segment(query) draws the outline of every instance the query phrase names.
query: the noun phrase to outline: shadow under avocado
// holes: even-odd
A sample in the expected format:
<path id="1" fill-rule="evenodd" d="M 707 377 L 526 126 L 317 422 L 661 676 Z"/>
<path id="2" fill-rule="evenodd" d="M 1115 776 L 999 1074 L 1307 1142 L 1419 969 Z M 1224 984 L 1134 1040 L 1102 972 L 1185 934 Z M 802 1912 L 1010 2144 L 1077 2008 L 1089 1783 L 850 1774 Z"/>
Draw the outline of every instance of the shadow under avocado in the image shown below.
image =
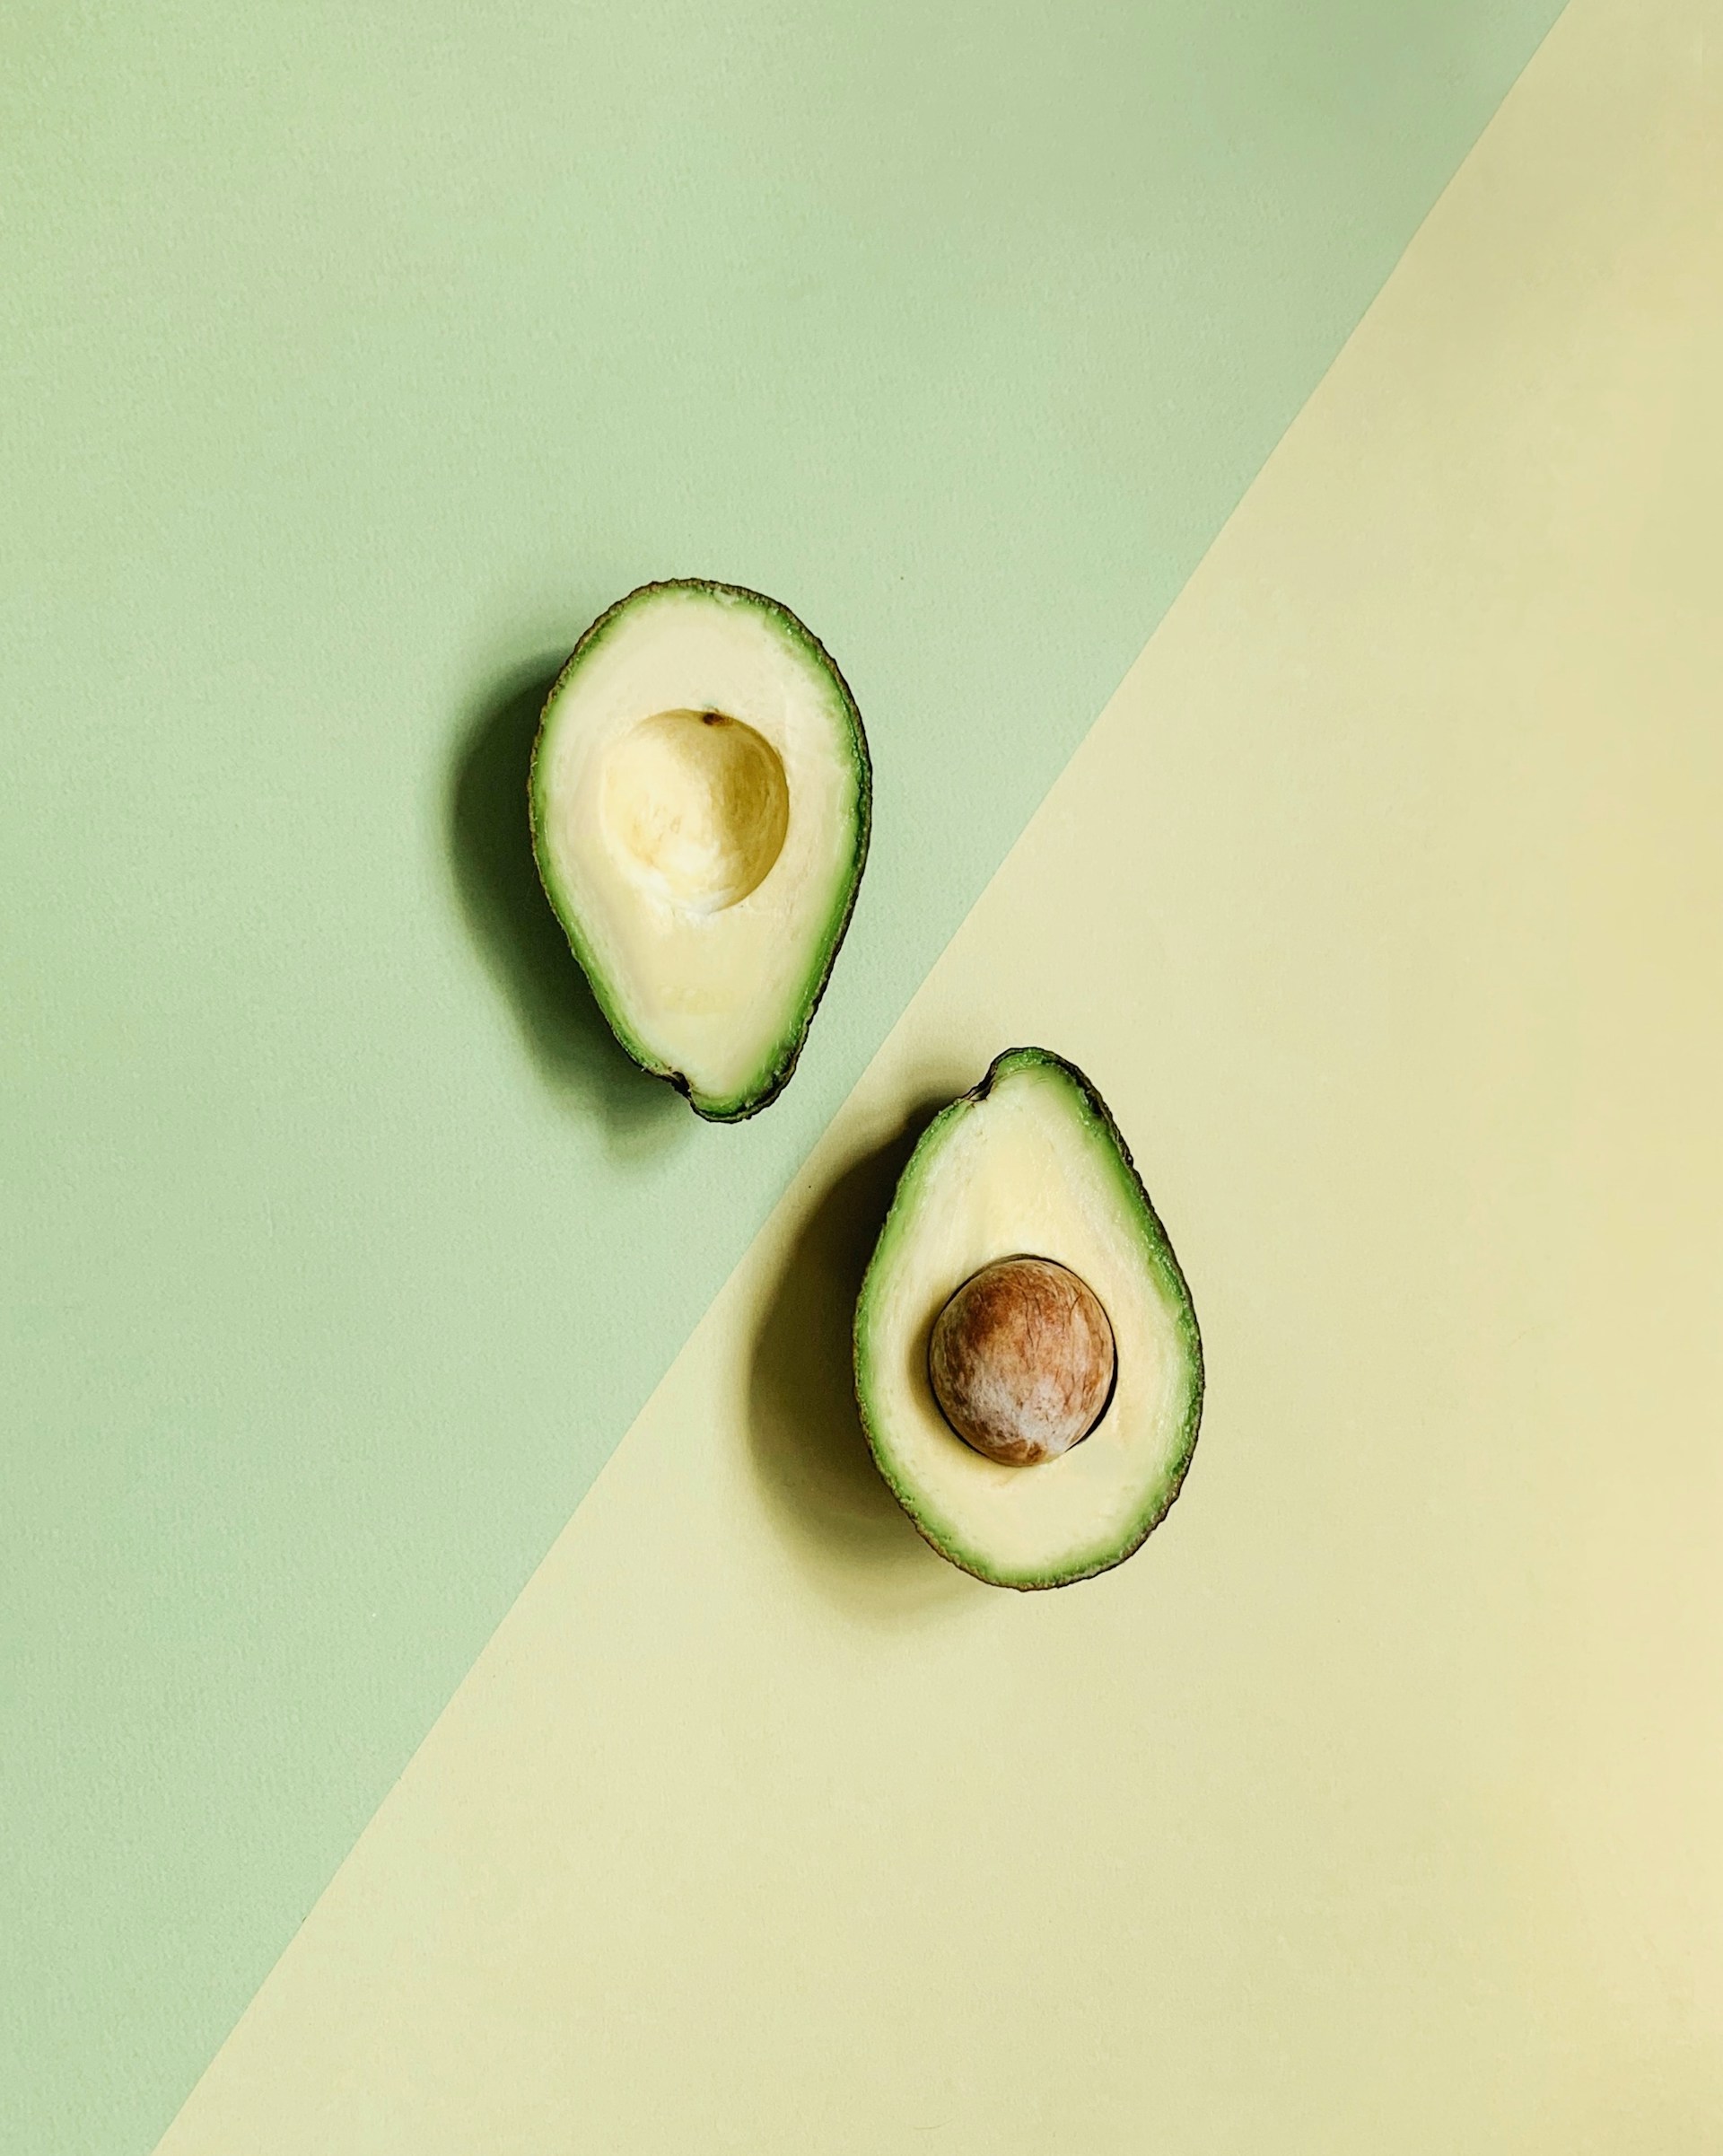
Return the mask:
<path id="1" fill-rule="evenodd" d="M 934 1554 L 917 1534 L 877 1470 L 862 1429 L 853 1391 L 852 1332 L 856 1297 L 899 1176 L 921 1134 L 945 1102 L 940 1099 L 916 1106 L 894 1137 L 853 1163 L 822 1196 L 795 1240 L 769 1293 L 751 1356 L 748 1399 L 750 1442 L 757 1480 L 787 1538 L 828 1592 L 853 1609 L 889 1621 L 971 1598 L 984 1591 Z"/>
<path id="2" fill-rule="evenodd" d="M 686 1126 L 689 1111 L 670 1087 L 640 1071 L 617 1044 L 540 886 L 532 851 L 528 805 L 529 767 L 542 707 L 564 661 L 548 656 L 512 670 L 476 707 L 455 749 L 448 784 L 448 819 L 455 874 L 464 915 L 475 944 L 512 1008 L 524 1041 L 546 1084 L 560 1097 L 599 1115 L 617 1151 L 634 1155 L 659 1152 Z"/>

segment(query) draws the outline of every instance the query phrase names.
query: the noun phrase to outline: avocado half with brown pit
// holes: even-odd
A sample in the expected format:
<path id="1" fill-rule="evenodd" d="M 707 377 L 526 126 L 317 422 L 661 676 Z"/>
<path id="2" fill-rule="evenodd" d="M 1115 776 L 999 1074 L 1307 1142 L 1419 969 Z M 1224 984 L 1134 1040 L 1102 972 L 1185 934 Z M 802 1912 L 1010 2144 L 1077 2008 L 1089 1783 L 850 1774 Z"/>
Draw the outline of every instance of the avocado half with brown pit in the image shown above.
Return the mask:
<path id="1" fill-rule="evenodd" d="M 791 1076 L 850 919 L 868 850 L 871 799 L 870 765 L 861 718 L 841 672 L 817 638 L 780 602 L 741 588 L 690 578 L 646 585 L 614 605 L 583 635 L 547 697 L 535 748 L 529 790 L 532 837 L 541 881 L 594 995 L 623 1047 L 643 1068 L 677 1086 L 707 1119 L 739 1121 L 770 1103 Z"/>
<path id="2" fill-rule="evenodd" d="M 1023 1589 L 1064 1585 L 1115 1566 L 1138 1548 L 1176 1498 L 1196 1442 L 1204 1385 L 1200 1333 L 1185 1278 L 1122 1136 L 1097 1091 L 1076 1067 L 1047 1050 L 1019 1047 L 998 1057 L 980 1084 L 935 1117 L 905 1168 L 860 1293 L 854 1334 L 856 1391 L 869 1442 L 881 1472 L 921 1534 L 946 1558 L 988 1582 Z"/>

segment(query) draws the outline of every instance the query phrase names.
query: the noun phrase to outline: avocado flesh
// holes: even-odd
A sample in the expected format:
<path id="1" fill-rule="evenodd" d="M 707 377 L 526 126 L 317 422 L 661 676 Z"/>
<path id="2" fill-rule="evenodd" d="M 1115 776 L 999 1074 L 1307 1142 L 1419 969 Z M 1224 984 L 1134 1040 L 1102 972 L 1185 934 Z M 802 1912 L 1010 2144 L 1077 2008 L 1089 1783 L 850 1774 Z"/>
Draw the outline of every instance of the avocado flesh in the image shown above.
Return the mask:
<path id="1" fill-rule="evenodd" d="M 530 788 L 531 830 L 541 881 L 598 1001 L 625 1049 L 647 1071 L 671 1081 L 707 1118 L 736 1121 L 764 1108 L 788 1082 L 846 928 L 869 845 L 871 775 L 862 723 L 843 677 L 818 641 L 788 609 L 757 593 L 695 579 L 646 585 L 611 608 L 583 636 L 547 698 L 535 749 Z"/>
<path id="2" fill-rule="evenodd" d="M 1203 1394 L 1202 1347 L 1188 1287 L 1123 1140 L 1099 1096 L 1077 1068 L 1047 1051 L 1024 1047 L 998 1057 L 979 1086 L 945 1109 L 924 1134 L 905 1169 L 860 1293 L 854 1334 L 856 1389 L 866 1433 L 881 1472 L 921 1533 L 949 1560 L 991 1583 L 1023 1589 L 1060 1586 L 1110 1568 L 1134 1552 L 1176 1498 L 1196 1440 Z M 941 1415 L 927 1371 L 930 1330 L 954 1292 L 992 1261 L 1019 1254 L 1053 1259 L 1079 1275 L 1097 1295 L 1113 1328 L 1117 1369 L 1111 1402 L 1088 1437 L 1058 1458 L 1024 1466 L 988 1459 L 964 1442 Z"/>

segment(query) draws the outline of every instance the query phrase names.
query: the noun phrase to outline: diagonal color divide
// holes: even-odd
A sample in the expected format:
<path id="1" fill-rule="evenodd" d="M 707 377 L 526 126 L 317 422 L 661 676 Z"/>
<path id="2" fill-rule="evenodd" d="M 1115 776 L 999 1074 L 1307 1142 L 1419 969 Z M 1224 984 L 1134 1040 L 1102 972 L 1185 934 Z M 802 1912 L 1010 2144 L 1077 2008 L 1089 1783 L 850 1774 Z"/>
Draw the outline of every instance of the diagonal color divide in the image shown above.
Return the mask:
<path id="1" fill-rule="evenodd" d="M 31 2156 L 138 2151 L 161 2131 L 560 1528 L 1352 324 L 1554 13 L 1553 0 L 1080 1 L 1054 8 L 515 1 L 411 8 L 165 11 L 12 1 L 0 68 L 0 2119 Z M 523 730 L 533 689 L 602 602 L 648 574 L 713 572 L 781 593 L 831 641 L 868 714 L 880 776 L 875 846 L 854 933 L 785 1101 L 745 1132 L 697 1132 L 608 1048 L 557 949 L 520 848 Z"/>
<path id="2" fill-rule="evenodd" d="M 1723 1205 L 1723 89 L 1692 0 L 1580 0 L 1477 148 L 162 2143 L 162 2156 L 1273 2150 L 1699 2154 L 1723 2136 L 1723 1810 L 1713 1736 L 1723 1623 L 1713 1549 L 1719 1397 L 1715 1222 Z M 1208 1425 L 1185 1497 L 1141 1558 L 1091 1587 L 1015 1599 L 939 1564 L 886 1503 L 843 1400 L 843 1304 L 918 1109 L 963 1082 L 1001 1041 L 1056 1040 L 1094 1073 L 1136 1146 L 1193 1277 L 1213 1376 Z"/>

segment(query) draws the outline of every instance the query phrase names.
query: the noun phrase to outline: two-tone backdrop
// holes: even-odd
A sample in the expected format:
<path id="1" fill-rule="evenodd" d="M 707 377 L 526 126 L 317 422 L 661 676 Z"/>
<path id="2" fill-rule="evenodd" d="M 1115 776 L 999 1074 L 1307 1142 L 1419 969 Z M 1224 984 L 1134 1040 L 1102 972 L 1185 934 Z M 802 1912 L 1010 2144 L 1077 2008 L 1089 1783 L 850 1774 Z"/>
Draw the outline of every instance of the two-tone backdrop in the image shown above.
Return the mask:
<path id="1" fill-rule="evenodd" d="M 1551 0 L 945 6 L 79 7 L 13 0 L 0 39 L 0 2143 L 26 2155 L 432 2156 L 949 2150 L 968 2156 L 1486 2150 L 1693 2156 L 1723 2143 L 1718 1521 L 1719 1135 L 1722 20 L 1709 0 Z M 1186 1495 L 1131 1566 L 1061 1596 L 1000 1595 L 940 1567 L 870 1477 L 843 1377 L 845 1309 L 911 1113 L 1025 1038 L 1072 1054 L 1107 1091 L 1190 1271 L 1210 1349 L 1211 1408 Z M 705 1128 L 618 1056 L 559 943 L 524 849 L 524 758 L 543 685 L 585 622 L 636 582 L 692 572 L 781 594 L 838 655 L 874 743 L 876 840 L 851 939 L 792 1090 L 746 1127 Z"/>

